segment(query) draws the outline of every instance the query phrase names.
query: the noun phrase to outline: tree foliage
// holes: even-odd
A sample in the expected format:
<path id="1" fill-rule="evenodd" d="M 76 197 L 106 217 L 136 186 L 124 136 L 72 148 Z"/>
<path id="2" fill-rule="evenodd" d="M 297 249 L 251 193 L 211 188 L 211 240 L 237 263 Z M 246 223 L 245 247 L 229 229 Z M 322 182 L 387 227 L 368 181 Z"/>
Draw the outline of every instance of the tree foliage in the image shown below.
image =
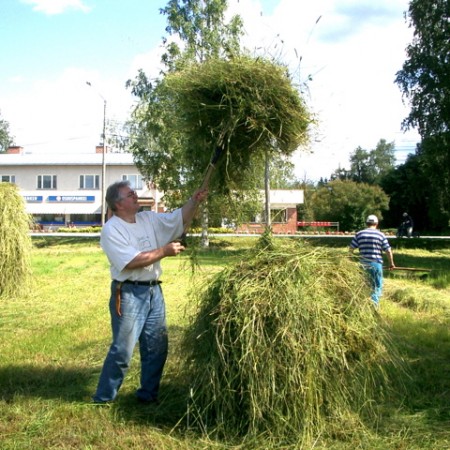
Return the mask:
<path id="1" fill-rule="evenodd" d="M 389 198 L 379 186 L 351 181 L 334 180 L 318 188 L 312 195 L 310 201 L 315 220 L 322 221 L 335 221 L 340 223 L 340 228 L 344 230 L 355 230 L 364 226 L 366 217 L 370 214 L 375 214 L 381 219 L 384 211 L 388 210 L 389 204 Z"/>
<path id="2" fill-rule="evenodd" d="M 226 0 L 213 0 L 209 2 L 198 0 L 170 0 L 165 8 L 160 9 L 161 14 L 167 15 L 167 24 L 166 31 L 168 35 L 179 39 L 162 38 L 165 51 L 162 57 L 165 69 L 159 78 L 151 81 L 144 71 L 140 70 L 134 80 L 128 80 L 127 85 L 139 100 L 133 114 L 133 131 L 131 148 L 136 164 L 144 176 L 155 183 L 159 189 L 165 192 L 165 202 L 169 207 L 179 205 L 183 199 L 198 183 L 199 177 L 206 171 L 207 163 L 193 167 L 194 162 L 185 147 L 187 138 L 173 124 L 174 115 L 177 111 L 164 81 L 166 74 L 180 70 L 188 64 L 195 62 L 201 62 L 218 57 L 229 58 L 239 54 L 239 41 L 242 34 L 242 24 L 239 16 L 233 16 L 229 22 L 225 22 Z M 204 151 L 212 152 L 213 148 Z M 204 160 L 208 161 L 209 154 Z"/>
<path id="3" fill-rule="evenodd" d="M 14 139 L 10 132 L 9 128 L 9 124 L 6 120 L 1 118 L 1 114 L 0 116 L 0 153 L 4 153 L 12 144 L 13 146 Z"/>
<path id="4" fill-rule="evenodd" d="M 225 22 L 225 14 L 227 7 L 227 0 L 210 0 L 206 2 L 199 0 L 181 0 L 170 0 L 165 8 L 160 9 L 160 13 L 167 16 L 168 25 L 165 29 L 169 36 L 177 35 L 183 45 L 163 37 L 163 43 L 166 49 L 162 61 L 168 69 L 172 71 L 188 62 L 196 61 L 201 62 L 212 57 L 222 57 L 227 59 L 240 53 L 240 37 L 242 33 L 243 24 L 240 16 L 234 15 L 228 23 Z"/>
<path id="5" fill-rule="evenodd" d="M 416 126 L 422 138 L 421 153 L 425 164 L 424 168 L 430 179 L 430 188 L 439 202 L 435 214 L 444 212 L 449 218 L 450 214 L 450 53 L 450 0 L 411 0 L 407 16 L 410 26 L 414 28 L 413 42 L 407 47 L 407 59 L 404 63 L 402 69 L 397 73 L 396 80 L 404 96 L 409 102 L 411 106 L 410 113 L 403 123 L 405 129 Z"/>
<path id="6" fill-rule="evenodd" d="M 168 19 L 167 33 L 179 40 L 164 39 L 165 51 L 162 60 L 166 67 L 157 80 L 151 80 L 141 69 L 135 80 L 127 82 L 133 93 L 140 100 L 134 112 L 135 131 L 132 148 L 136 164 L 147 179 L 151 179 L 162 190 L 166 192 L 165 201 L 170 207 L 180 204 L 186 192 L 198 186 L 216 149 L 220 147 L 222 156 L 216 167 L 210 189 L 215 195 L 209 197 L 209 206 L 222 193 L 234 198 L 238 190 L 256 191 L 261 185 L 264 167 L 261 149 L 271 152 L 271 158 L 281 165 L 284 160 L 279 154 L 288 155 L 306 140 L 306 127 L 310 120 L 302 100 L 290 80 L 285 68 L 278 64 L 262 59 L 242 55 L 239 42 L 242 31 L 242 21 L 237 15 L 225 24 L 226 1 L 172 0 L 161 11 Z M 220 205 L 230 205 L 235 202 L 229 198 L 225 201 L 220 197 Z"/>
<path id="7" fill-rule="evenodd" d="M 436 217 L 434 221 L 427 213 L 429 207 L 435 203 L 435 200 L 429 189 L 429 180 L 425 173 L 424 166 L 424 162 L 420 155 L 410 155 L 407 159 L 405 163 L 399 166 L 393 171 L 386 175 L 381 182 L 382 188 L 390 198 L 390 208 L 386 213 L 384 222 L 385 226 L 396 227 L 403 221 L 402 215 L 405 211 L 412 216 L 416 229 L 421 230 L 441 227 L 446 222 L 441 219 Z"/>
<path id="8" fill-rule="evenodd" d="M 394 142 L 389 143 L 384 139 L 380 139 L 374 150 L 367 151 L 359 146 L 350 154 L 350 169 L 337 169 L 332 176 L 333 179 L 349 180 L 362 183 L 375 184 L 379 184 L 380 180 L 388 173 L 394 169 L 395 165 L 395 146 Z"/>

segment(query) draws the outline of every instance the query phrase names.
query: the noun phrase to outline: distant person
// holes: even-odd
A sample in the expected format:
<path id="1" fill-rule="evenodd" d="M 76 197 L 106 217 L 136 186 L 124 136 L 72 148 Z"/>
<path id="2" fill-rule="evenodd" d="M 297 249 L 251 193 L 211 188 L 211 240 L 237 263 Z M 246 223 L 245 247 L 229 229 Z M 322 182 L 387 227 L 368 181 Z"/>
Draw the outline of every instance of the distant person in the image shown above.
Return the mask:
<path id="1" fill-rule="evenodd" d="M 402 222 L 399 228 L 398 237 L 402 237 L 404 236 L 410 238 L 412 237 L 414 224 L 412 217 L 407 213 L 405 211 L 402 216 Z"/>
<path id="2" fill-rule="evenodd" d="M 177 255 L 186 249 L 181 243 L 175 240 L 182 235 L 185 224 L 190 223 L 200 202 L 206 198 L 207 190 L 197 190 L 184 206 L 172 212 L 158 213 L 151 211 L 138 212 L 140 207 L 136 192 L 131 189 L 128 181 L 119 181 L 109 186 L 106 193 L 106 201 L 113 216 L 102 227 L 100 243 L 109 260 L 112 281 L 109 306 L 111 318 L 112 342 L 104 363 L 93 402 L 97 404 L 104 404 L 114 400 L 128 370 L 135 346 L 139 342 L 141 366 L 140 386 L 136 393 L 137 399 L 143 403 L 156 403 L 161 379 L 168 352 L 168 342 L 165 311 L 165 305 L 160 278 L 162 272 L 160 262 L 163 258 Z"/>
<path id="3" fill-rule="evenodd" d="M 368 274 L 372 289 L 371 298 L 375 306 L 378 307 L 382 293 L 383 283 L 383 250 L 386 254 L 389 261 L 389 268 L 394 269 L 395 267 L 392 250 L 386 237 L 382 232 L 377 229 L 378 223 L 378 218 L 374 215 L 369 215 L 366 220 L 367 228 L 356 233 L 350 244 L 350 252 L 353 253 L 355 249 L 359 249 L 360 260 L 362 265 Z"/>

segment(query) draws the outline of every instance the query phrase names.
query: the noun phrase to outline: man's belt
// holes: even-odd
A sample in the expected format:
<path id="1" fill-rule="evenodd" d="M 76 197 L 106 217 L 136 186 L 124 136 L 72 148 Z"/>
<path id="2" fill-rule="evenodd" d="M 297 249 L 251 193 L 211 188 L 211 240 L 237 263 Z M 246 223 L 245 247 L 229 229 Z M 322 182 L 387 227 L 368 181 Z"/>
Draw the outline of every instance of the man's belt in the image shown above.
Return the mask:
<path id="1" fill-rule="evenodd" d="M 112 280 L 118 283 L 125 284 L 130 284 L 142 286 L 154 286 L 158 285 L 162 283 L 162 281 L 158 280 L 143 281 L 139 281 L 127 280 L 124 281 Z"/>
<path id="2" fill-rule="evenodd" d="M 142 281 L 138 281 L 126 280 L 121 282 L 117 280 L 112 280 L 117 283 L 115 300 L 116 312 L 118 316 L 121 316 L 121 288 L 122 284 L 129 284 L 141 286 L 149 286 L 147 287 L 159 285 L 163 282 L 159 280 Z"/>

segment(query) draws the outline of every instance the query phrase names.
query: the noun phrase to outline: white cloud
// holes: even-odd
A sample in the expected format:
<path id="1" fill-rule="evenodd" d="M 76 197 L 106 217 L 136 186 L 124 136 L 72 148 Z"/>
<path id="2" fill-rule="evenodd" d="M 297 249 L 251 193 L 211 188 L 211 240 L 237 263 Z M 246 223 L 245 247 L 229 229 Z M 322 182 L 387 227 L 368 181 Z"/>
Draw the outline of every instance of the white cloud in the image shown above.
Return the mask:
<path id="1" fill-rule="evenodd" d="M 87 6 L 80 0 L 22 0 L 23 3 L 33 5 L 33 10 L 49 15 L 54 15 L 63 13 L 67 10 L 71 9 L 75 10 L 79 10 L 83 12 L 88 12 L 92 9 Z"/>
<path id="2" fill-rule="evenodd" d="M 108 121 L 113 120 L 124 121 L 127 117 L 132 99 L 130 92 L 124 89 L 123 80 L 118 80 L 111 78 L 104 78 L 103 74 L 79 68 L 68 68 L 62 73 L 50 79 L 36 81 L 33 85 L 26 87 L 15 95 L 13 101 L 4 101 L 2 111 L 10 124 L 11 132 L 17 144 L 24 146 L 25 151 L 34 153 L 74 152 L 93 153 L 95 145 L 100 143 L 103 126 L 104 98 L 107 103 L 106 113 Z M 86 85 L 87 81 L 91 82 L 91 86 Z"/>
<path id="3" fill-rule="evenodd" d="M 309 150 L 314 153 L 299 152 L 295 159 L 298 176 L 314 179 L 328 177 L 336 168 L 348 166 L 349 154 L 358 146 L 371 150 L 383 138 L 399 147 L 414 146 L 414 137 L 418 140 L 417 133 L 411 132 L 404 136 L 400 130 L 402 121 L 408 113 L 408 109 L 402 103 L 401 93 L 394 81 L 396 72 L 400 70 L 406 56 L 404 50 L 412 35 L 412 30 L 404 23 L 403 12 L 409 6 L 405 0 L 318 0 L 312 2 L 299 2 L 295 0 L 281 0 L 270 14 L 264 13 L 261 3 L 255 0 L 233 0 L 233 12 L 243 16 L 246 31 L 245 44 L 256 53 L 269 55 L 288 65 L 296 83 L 303 87 L 303 94 L 318 121 Z"/>

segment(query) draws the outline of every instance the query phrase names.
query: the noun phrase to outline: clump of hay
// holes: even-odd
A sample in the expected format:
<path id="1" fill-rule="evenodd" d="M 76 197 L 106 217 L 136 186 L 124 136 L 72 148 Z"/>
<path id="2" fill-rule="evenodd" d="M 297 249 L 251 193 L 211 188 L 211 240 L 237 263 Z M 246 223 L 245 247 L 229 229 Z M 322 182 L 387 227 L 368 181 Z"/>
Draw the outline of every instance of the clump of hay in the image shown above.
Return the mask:
<path id="1" fill-rule="evenodd" d="M 207 432 L 217 432 L 225 436 L 268 436 L 278 442 L 310 442 L 318 436 L 341 436 L 363 428 L 365 418 L 374 418 L 376 401 L 389 392 L 390 380 L 388 368 L 401 366 L 371 301 L 365 276 L 343 251 L 320 249 L 292 241 L 288 244 L 272 243 L 258 247 L 244 260 L 224 269 L 199 294 L 199 309 L 184 340 L 186 371 L 191 387 L 188 415 L 190 423 L 194 423 Z"/>
<path id="2" fill-rule="evenodd" d="M 31 274 L 31 239 L 29 235 L 31 220 L 30 216 L 25 212 L 25 207 L 24 202 L 19 193 L 17 186 L 9 183 L 0 183 L 0 297 L 13 297 L 26 293 L 30 286 Z"/>
<path id="3" fill-rule="evenodd" d="M 166 75 L 162 91 L 174 110 L 169 119 L 186 139 L 188 153 L 186 160 L 193 162 L 200 168 L 205 168 L 215 149 L 219 148 L 226 157 L 221 159 L 220 164 L 226 166 L 226 170 L 219 170 L 217 183 L 221 185 L 228 180 L 241 180 L 243 174 L 249 167 L 251 158 L 261 158 L 267 150 L 288 156 L 308 141 L 307 129 L 312 120 L 305 103 L 292 83 L 285 67 L 262 58 L 237 57 L 230 60 L 212 58 L 204 62 L 190 64 L 183 70 Z"/>

